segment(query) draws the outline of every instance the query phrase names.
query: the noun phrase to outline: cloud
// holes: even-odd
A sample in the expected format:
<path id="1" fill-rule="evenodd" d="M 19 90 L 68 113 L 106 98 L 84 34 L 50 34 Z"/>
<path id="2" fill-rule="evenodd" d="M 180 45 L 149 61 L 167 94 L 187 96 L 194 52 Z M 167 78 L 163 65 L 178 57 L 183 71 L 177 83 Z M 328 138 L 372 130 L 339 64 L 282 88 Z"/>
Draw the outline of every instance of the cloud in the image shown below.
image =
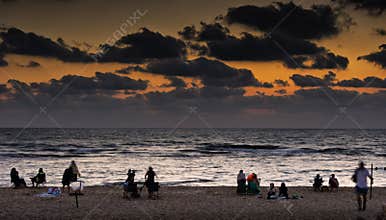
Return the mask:
<path id="1" fill-rule="evenodd" d="M 8 66 L 8 62 L 5 60 L 4 59 L 4 54 L 3 56 L 0 52 L 0 67 Z"/>
<path id="2" fill-rule="evenodd" d="M 52 96 L 56 95 L 63 90 L 68 94 L 95 94 L 99 91 L 104 91 L 110 94 L 110 92 L 115 92 L 121 90 L 132 90 L 136 91 L 141 90 L 145 90 L 148 85 L 148 81 L 140 80 L 135 80 L 128 77 L 124 77 L 110 73 L 104 73 L 96 72 L 94 77 L 87 77 L 75 75 L 64 75 L 60 80 L 52 79 L 47 83 L 45 82 L 39 82 L 27 83 L 12 79 L 7 82 L 12 86 L 12 87 L 16 95 L 23 96 L 25 92 L 32 94 L 46 94 Z"/>
<path id="3" fill-rule="evenodd" d="M 102 45 L 103 52 L 98 60 L 102 62 L 114 62 L 135 63 L 139 63 L 143 62 L 147 59 L 155 59 L 176 58 L 180 58 L 186 56 L 186 46 L 184 42 L 180 40 L 170 36 L 165 36 L 158 32 L 154 32 L 143 27 L 140 32 L 129 34 L 123 37 L 116 42 L 113 46 L 107 45 Z"/>
<path id="4" fill-rule="evenodd" d="M 367 10 L 371 16 L 372 15 L 377 16 L 382 15 L 386 8 L 386 2 L 383 0 L 332 0 L 332 2 L 335 2 L 342 6 L 347 6 L 351 5 L 355 7 L 355 9 L 360 10 Z"/>
<path id="5" fill-rule="evenodd" d="M 382 36 L 386 36 L 386 30 L 382 28 L 375 28 L 375 30 L 376 34 Z"/>
<path id="6" fill-rule="evenodd" d="M 177 77 L 173 76 L 165 76 L 166 79 L 170 81 L 170 83 L 168 84 L 164 84 L 160 87 L 166 87 L 166 88 L 168 87 L 183 88 L 187 86 L 184 80 L 181 79 Z"/>
<path id="7" fill-rule="evenodd" d="M 321 78 L 310 75 L 305 75 L 295 74 L 290 77 L 290 78 L 295 84 L 296 85 L 302 87 L 313 87 L 328 86 L 333 85 L 333 81 L 335 80 L 336 74 L 332 72 L 329 72 L 329 73 L 325 75 L 323 79 Z"/>
<path id="8" fill-rule="evenodd" d="M 342 80 L 336 83 L 338 84 L 335 85 L 342 87 L 346 87 L 365 88 L 363 87 L 370 88 L 386 88 L 386 78 L 384 79 L 372 76 L 369 76 L 362 80 L 357 78 L 353 78 L 348 80 Z"/>
<path id="9" fill-rule="evenodd" d="M 190 26 L 186 26 L 183 30 L 178 32 L 179 35 L 184 39 L 188 40 L 205 41 L 214 41 L 223 40 L 227 39 L 230 32 L 228 28 L 225 27 L 219 23 L 215 22 L 217 23 L 208 24 L 204 22 L 200 22 L 201 28 L 197 31 L 194 25 Z"/>
<path id="10" fill-rule="evenodd" d="M 125 74 L 129 74 L 133 72 L 143 72 L 144 70 L 141 66 L 137 65 L 133 66 L 129 66 L 125 68 L 120 69 L 115 71 L 116 73 Z"/>
<path id="11" fill-rule="evenodd" d="M 273 61 L 277 60 L 281 61 L 289 68 L 323 69 L 346 69 L 348 65 L 349 61 L 346 57 L 340 56 L 328 51 L 326 48 L 318 46 L 314 43 L 306 40 L 294 38 L 278 34 L 274 34 L 270 36 L 258 37 L 248 33 L 243 33 L 240 38 L 230 36 L 225 40 L 207 42 L 208 50 L 208 55 L 223 60 L 235 60 L 266 61 Z M 312 63 L 309 65 L 304 64 L 310 62 Z"/>
<path id="12" fill-rule="evenodd" d="M 0 84 L 0 94 L 1 94 L 5 93 L 9 91 L 6 85 L 7 84 Z"/>
<path id="13" fill-rule="evenodd" d="M 26 55 L 38 56 L 49 57 L 53 57 L 66 62 L 92 62 L 93 60 L 90 55 L 83 51 L 75 47 L 66 47 L 61 44 L 50 39 L 42 36 L 37 35 L 34 33 L 26 33 L 16 28 L 10 28 L 6 31 L 0 33 L 0 37 L 2 41 L 0 45 L 0 52 L 6 53 L 10 53 Z"/>
<path id="14" fill-rule="evenodd" d="M 207 86 L 242 87 L 248 86 L 265 87 L 273 87 L 273 85 L 269 83 L 263 83 L 259 81 L 255 78 L 250 70 L 244 69 L 240 69 L 234 68 L 223 63 L 217 60 L 212 60 L 202 57 L 199 58 L 185 61 L 180 59 L 173 59 L 157 61 L 152 62 L 148 64 L 145 69 L 147 72 L 171 76 L 197 77 L 201 79 L 202 83 Z"/>
<path id="15" fill-rule="evenodd" d="M 274 85 L 275 84 L 281 87 L 288 87 L 289 85 L 288 81 L 283 80 L 279 79 L 278 79 L 274 81 Z"/>
<path id="16" fill-rule="evenodd" d="M 386 68 L 386 44 L 382 44 L 384 45 L 379 46 L 380 51 L 371 53 L 370 54 L 358 57 L 358 60 L 363 60 L 363 59 L 381 66 L 382 68 Z"/>
<path id="17" fill-rule="evenodd" d="M 303 8 L 302 6 L 294 4 L 293 2 L 285 3 L 278 2 L 264 7 L 248 5 L 234 8 L 230 8 L 225 16 L 225 21 L 230 24 L 241 24 L 265 32 L 270 32 L 279 24 L 281 25 L 273 31 L 286 34 L 293 37 L 305 39 L 319 39 L 336 35 L 340 32 L 343 27 L 338 21 L 339 13 L 330 6 L 328 5 L 314 5 L 309 9 Z M 286 18 L 285 21 L 281 19 Z"/>
<path id="18" fill-rule="evenodd" d="M 19 64 L 18 66 L 22 67 L 31 68 L 39 67 L 41 66 L 40 63 L 33 61 L 29 61 L 29 63 L 25 64 Z"/>

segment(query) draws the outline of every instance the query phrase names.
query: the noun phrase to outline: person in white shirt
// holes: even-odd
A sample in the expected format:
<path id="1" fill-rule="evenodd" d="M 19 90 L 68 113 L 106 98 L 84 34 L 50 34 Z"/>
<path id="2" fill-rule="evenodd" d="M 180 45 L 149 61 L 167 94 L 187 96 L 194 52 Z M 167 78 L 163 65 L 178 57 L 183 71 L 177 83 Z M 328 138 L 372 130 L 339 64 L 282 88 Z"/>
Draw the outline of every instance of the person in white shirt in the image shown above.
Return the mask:
<path id="1" fill-rule="evenodd" d="M 373 179 L 369 172 L 365 167 L 364 161 L 363 163 L 362 160 L 359 164 L 359 168 L 356 169 L 354 174 L 353 179 L 356 184 L 355 188 L 357 193 L 358 209 L 360 211 L 364 211 L 366 208 L 367 197 L 368 187 L 367 178 L 371 178 L 371 183 L 373 183 Z"/>

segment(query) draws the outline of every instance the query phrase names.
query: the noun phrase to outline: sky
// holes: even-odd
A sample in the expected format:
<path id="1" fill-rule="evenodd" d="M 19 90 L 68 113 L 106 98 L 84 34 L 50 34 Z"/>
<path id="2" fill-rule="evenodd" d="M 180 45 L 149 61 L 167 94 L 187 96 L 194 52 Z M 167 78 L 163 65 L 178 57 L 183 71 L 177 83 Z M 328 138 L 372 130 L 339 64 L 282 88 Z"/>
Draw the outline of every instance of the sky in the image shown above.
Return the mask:
<path id="1" fill-rule="evenodd" d="M 0 127 L 162 127 L 173 128 L 182 127 L 273 128 L 386 128 L 386 89 L 385 2 L 381 0 L 289 1 L 249 1 L 245 0 L 229 1 L 191 1 L 173 0 L 169 1 L 79 0 L 0 0 Z"/>

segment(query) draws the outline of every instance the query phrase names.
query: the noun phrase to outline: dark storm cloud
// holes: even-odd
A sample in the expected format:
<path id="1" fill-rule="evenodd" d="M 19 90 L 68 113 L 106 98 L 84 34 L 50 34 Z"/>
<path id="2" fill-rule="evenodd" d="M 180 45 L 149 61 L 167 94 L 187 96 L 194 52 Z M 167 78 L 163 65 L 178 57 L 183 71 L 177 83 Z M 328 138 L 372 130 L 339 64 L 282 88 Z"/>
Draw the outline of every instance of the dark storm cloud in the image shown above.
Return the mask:
<path id="1" fill-rule="evenodd" d="M 8 66 L 8 62 L 5 60 L 4 59 L 4 54 L 3 56 L 0 52 L 0 67 Z"/>
<path id="2" fill-rule="evenodd" d="M 28 62 L 30 63 L 24 64 L 19 64 L 18 66 L 22 67 L 31 68 L 39 67 L 41 66 L 40 63 L 33 61 Z"/>
<path id="3" fill-rule="evenodd" d="M 6 84 L 0 84 L 0 94 L 2 94 L 8 92 L 8 88 L 7 88 Z"/>
<path id="4" fill-rule="evenodd" d="M 328 51 L 326 48 L 317 46 L 316 44 L 306 40 L 298 39 L 277 34 L 274 34 L 270 37 L 258 37 L 244 32 L 241 38 L 229 37 L 225 40 L 221 41 L 212 41 L 207 43 L 208 47 L 208 55 L 224 60 L 235 60 L 266 61 L 271 61 L 278 60 L 283 62 L 289 68 L 329 69 L 346 69 L 349 62 L 347 58 Z M 305 65 L 305 61 L 311 61 L 312 65 Z M 288 55 L 292 56 L 291 60 Z"/>
<path id="5" fill-rule="evenodd" d="M 279 79 L 278 79 L 274 81 L 274 85 L 275 84 L 281 87 L 288 87 L 289 85 L 288 81 L 283 80 Z"/>
<path id="6" fill-rule="evenodd" d="M 96 72 L 94 77 L 87 77 L 75 75 L 64 75 L 60 80 L 52 79 L 47 83 L 45 82 L 35 82 L 28 84 L 27 83 L 15 80 L 9 80 L 8 82 L 18 94 L 27 93 L 47 94 L 53 96 L 57 95 L 63 88 L 66 93 L 72 94 L 93 93 L 100 91 L 106 91 L 108 94 L 108 91 L 129 90 L 146 90 L 149 81 L 139 80 L 135 80 L 128 77 L 124 77 L 110 73 L 104 73 Z"/>
<path id="7" fill-rule="evenodd" d="M 343 6 L 351 5 L 355 7 L 355 9 L 362 10 L 366 10 L 370 13 L 369 14 L 377 16 L 382 15 L 386 8 L 386 1 L 382 0 L 332 0 L 332 2 L 335 2 Z"/>
<path id="8" fill-rule="evenodd" d="M 328 72 L 324 77 L 325 78 L 321 78 L 310 75 L 305 75 L 295 74 L 290 77 L 290 78 L 295 84 L 296 85 L 302 87 L 313 87 L 328 86 L 333 85 L 333 81 L 335 80 L 336 74 L 332 72 Z"/>
<path id="9" fill-rule="evenodd" d="M 313 55 L 325 51 L 325 49 L 311 42 L 299 39 L 286 37 L 283 35 L 274 34 L 272 38 L 262 37 L 258 37 L 248 33 L 243 33 L 241 38 L 232 37 L 222 41 L 218 41 L 208 42 L 209 55 L 224 60 L 245 60 L 264 61 L 281 60 L 286 59 L 286 56 L 280 48 L 275 44 L 273 40 L 277 41 L 290 55 Z"/>
<path id="10" fill-rule="evenodd" d="M 166 79 L 170 81 L 169 82 L 168 84 L 163 84 L 162 87 L 168 87 L 183 88 L 187 86 L 185 82 L 185 81 L 180 78 L 173 76 L 165 76 Z"/>
<path id="11" fill-rule="evenodd" d="M 275 31 L 287 34 L 294 37 L 306 39 L 317 39 L 337 35 L 340 31 L 342 27 L 338 23 L 339 14 L 329 5 L 313 5 L 310 9 L 306 9 L 299 5 L 294 4 L 293 2 L 285 3 L 278 2 L 271 5 L 261 7 L 249 5 L 229 9 L 224 20 L 230 24 L 236 23 L 245 25 L 265 32 L 269 32 L 277 25 L 281 22 L 279 27 Z M 287 18 L 283 21 L 281 20 Z"/>
<path id="12" fill-rule="evenodd" d="M 219 23 L 216 23 L 208 24 L 204 22 L 200 22 L 201 27 L 199 31 L 196 30 L 195 26 L 187 26 L 181 31 L 177 33 L 184 39 L 188 40 L 207 41 L 213 41 L 224 40 L 228 38 L 230 32 L 228 28 L 225 27 Z"/>
<path id="13" fill-rule="evenodd" d="M 371 53 L 370 54 L 358 57 L 358 60 L 362 60 L 363 59 L 381 66 L 382 68 L 386 68 L 386 44 L 382 44 L 384 45 L 379 46 L 380 51 Z"/>
<path id="14" fill-rule="evenodd" d="M 129 74 L 133 72 L 143 72 L 144 70 L 141 66 L 137 65 L 133 66 L 129 66 L 125 68 L 120 69 L 115 71 L 116 73 L 125 74 Z"/>
<path id="15" fill-rule="evenodd" d="M 355 78 L 348 80 L 342 80 L 337 83 L 338 86 L 345 87 L 349 87 L 364 88 L 362 87 L 371 88 L 386 88 L 386 78 L 384 79 L 372 76 L 369 76 L 362 80 L 357 78 Z"/>
<path id="16" fill-rule="evenodd" d="M 240 69 L 234 68 L 223 63 L 217 60 L 212 60 L 201 57 L 196 59 L 192 60 L 185 61 L 180 59 L 172 59 L 152 62 L 147 65 L 146 70 L 148 72 L 165 75 L 176 76 L 195 77 L 199 77 L 204 85 L 211 86 L 243 87 L 245 86 L 268 87 L 272 87 L 272 84 L 259 82 L 253 75 L 251 71 L 246 69 Z"/>
<path id="17" fill-rule="evenodd" d="M 294 69 L 298 68 L 311 69 L 346 69 L 349 63 L 349 62 L 348 58 L 329 52 L 325 52 L 314 55 L 306 56 L 295 56 L 291 58 L 293 59 L 285 59 L 284 63 L 286 67 Z M 305 64 L 308 63 L 311 62 L 311 64 Z"/>
<path id="18" fill-rule="evenodd" d="M 386 36 L 386 30 L 382 28 L 376 28 L 375 30 L 376 34 L 380 35 L 381 36 Z"/>
<path id="19" fill-rule="evenodd" d="M 0 52 L 7 53 L 13 53 L 17 54 L 39 56 L 48 57 L 52 57 L 57 58 L 63 61 L 70 62 L 90 62 L 94 60 L 85 52 L 75 47 L 65 47 L 61 44 L 50 39 L 42 36 L 37 35 L 34 33 L 26 33 L 21 30 L 14 28 L 10 28 L 6 31 L 0 33 L 0 37 L 2 41 L 0 45 Z"/>
<path id="20" fill-rule="evenodd" d="M 138 63 L 142 62 L 147 59 L 180 58 L 186 56 L 186 46 L 184 42 L 180 40 L 170 36 L 165 36 L 160 33 L 151 31 L 143 27 L 140 32 L 129 34 L 125 36 L 120 39 L 112 46 L 108 45 L 101 45 L 104 51 L 101 55 L 99 60 L 102 62 L 117 62 Z"/>

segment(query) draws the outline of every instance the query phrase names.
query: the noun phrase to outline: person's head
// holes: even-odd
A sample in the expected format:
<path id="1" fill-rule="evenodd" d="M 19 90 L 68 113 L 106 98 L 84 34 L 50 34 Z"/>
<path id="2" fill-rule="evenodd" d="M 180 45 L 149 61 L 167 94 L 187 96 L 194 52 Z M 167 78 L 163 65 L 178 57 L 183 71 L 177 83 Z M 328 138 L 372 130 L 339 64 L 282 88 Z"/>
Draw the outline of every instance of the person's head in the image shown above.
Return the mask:
<path id="1" fill-rule="evenodd" d="M 319 178 L 320 176 L 320 174 L 317 174 L 316 177 Z"/>
<path id="2" fill-rule="evenodd" d="M 243 173 L 243 170 L 240 170 L 239 173 Z"/>
<path id="3" fill-rule="evenodd" d="M 286 187 L 285 183 L 283 181 L 281 184 L 281 187 L 284 187 L 282 188 Z"/>
<path id="4" fill-rule="evenodd" d="M 331 178 L 335 178 L 335 174 L 331 174 Z"/>
<path id="5" fill-rule="evenodd" d="M 38 172 L 40 173 L 43 172 L 43 168 L 39 168 Z"/>
<path id="6" fill-rule="evenodd" d="M 270 189 L 273 189 L 274 187 L 274 183 L 270 183 Z"/>
<path id="7" fill-rule="evenodd" d="M 359 164 L 359 168 L 364 168 L 365 166 L 364 162 L 362 161 L 360 161 Z"/>
<path id="8" fill-rule="evenodd" d="M 153 168 L 151 166 L 147 169 L 150 171 L 153 171 Z"/>
<path id="9" fill-rule="evenodd" d="M 16 168 L 12 168 L 11 171 L 11 172 L 15 172 L 16 170 Z"/>
<path id="10" fill-rule="evenodd" d="M 75 161 L 73 159 L 71 162 L 71 165 L 75 165 Z"/>

